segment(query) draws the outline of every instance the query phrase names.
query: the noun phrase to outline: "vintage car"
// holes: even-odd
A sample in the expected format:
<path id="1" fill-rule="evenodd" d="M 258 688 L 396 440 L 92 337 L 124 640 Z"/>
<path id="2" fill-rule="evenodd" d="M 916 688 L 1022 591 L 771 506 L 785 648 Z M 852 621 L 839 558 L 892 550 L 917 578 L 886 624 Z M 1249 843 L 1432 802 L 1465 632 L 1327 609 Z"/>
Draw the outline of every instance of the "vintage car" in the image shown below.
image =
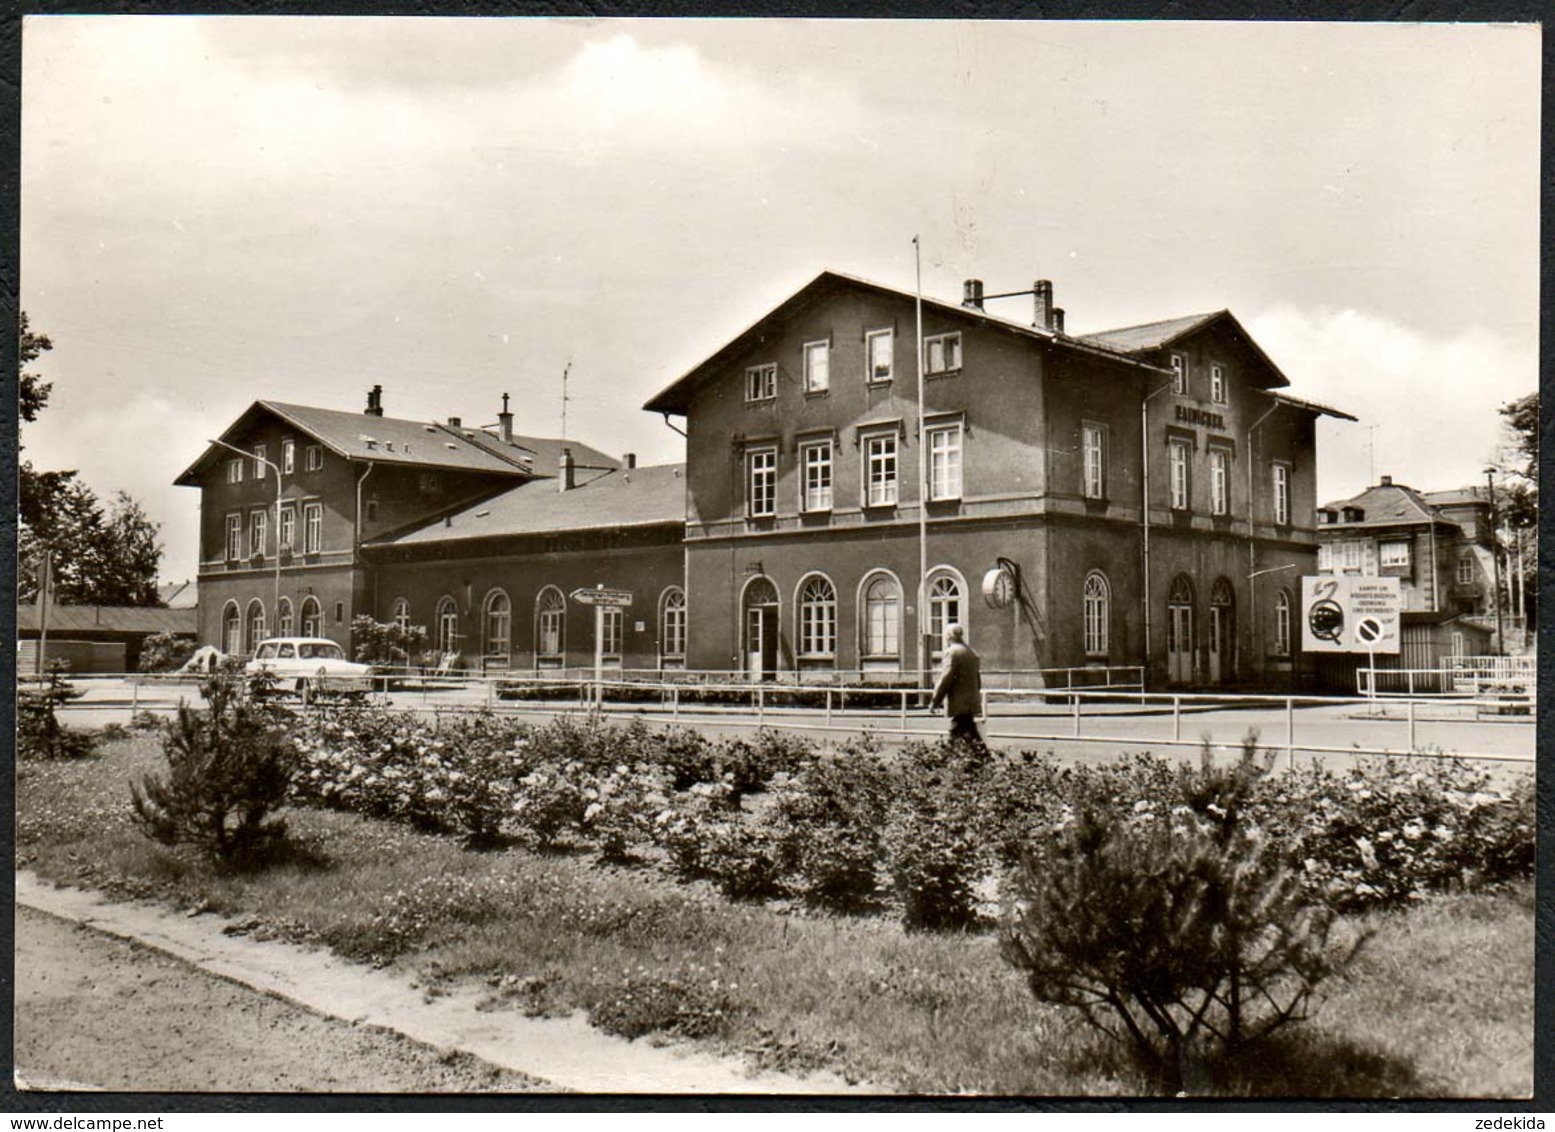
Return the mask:
<path id="1" fill-rule="evenodd" d="M 251 676 L 266 675 L 273 678 L 275 691 L 296 692 L 306 704 L 319 696 L 362 696 L 372 691 L 371 666 L 350 661 L 336 642 L 322 638 L 283 637 L 267 640 L 259 644 L 244 670 Z"/>

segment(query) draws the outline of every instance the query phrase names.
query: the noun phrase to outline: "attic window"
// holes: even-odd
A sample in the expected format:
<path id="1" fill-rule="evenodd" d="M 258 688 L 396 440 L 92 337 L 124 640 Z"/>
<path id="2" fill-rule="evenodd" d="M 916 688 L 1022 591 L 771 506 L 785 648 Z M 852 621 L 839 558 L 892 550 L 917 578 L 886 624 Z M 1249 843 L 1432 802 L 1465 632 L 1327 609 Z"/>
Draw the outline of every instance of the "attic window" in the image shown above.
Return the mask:
<path id="1" fill-rule="evenodd" d="M 445 447 L 450 450 L 457 450 L 458 446 L 452 442 L 445 442 Z"/>
<path id="2" fill-rule="evenodd" d="M 435 426 L 431 425 L 423 426 L 424 430 L 430 433 L 436 433 L 437 430 Z"/>
<path id="3" fill-rule="evenodd" d="M 475 513 L 475 517 L 480 518 L 488 517 L 490 514 L 490 510 L 482 510 Z"/>

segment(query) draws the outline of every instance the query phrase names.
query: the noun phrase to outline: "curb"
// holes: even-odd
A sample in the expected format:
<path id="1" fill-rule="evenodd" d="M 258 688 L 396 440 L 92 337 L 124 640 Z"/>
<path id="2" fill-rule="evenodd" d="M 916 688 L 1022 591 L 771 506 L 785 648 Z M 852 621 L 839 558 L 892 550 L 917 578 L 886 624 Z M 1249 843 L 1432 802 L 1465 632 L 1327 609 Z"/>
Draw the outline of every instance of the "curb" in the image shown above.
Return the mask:
<path id="1" fill-rule="evenodd" d="M 765 1095 L 878 1095 L 874 1089 L 850 1085 L 832 1074 L 801 1078 L 770 1072 L 749 1073 L 741 1063 L 683 1045 L 655 1046 L 613 1037 L 591 1028 L 579 1014 L 560 1019 L 523 1017 L 512 1013 L 477 1010 L 483 996 L 479 990 L 463 989 L 433 998 L 411 985 L 405 976 L 361 967 L 323 951 L 274 940 L 262 941 L 222 933 L 232 920 L 209 914 L 193 917 L 146 902 L 113 903 L 95 891 L 51 886 L 29 871 L 16 872 L 16 903 L 167 954 L 203 971 L 350 1024 L 379 1026 L 436 1049 L 465 1052 L 491 1064 L 544 1080 L 561 1092 Z"/>

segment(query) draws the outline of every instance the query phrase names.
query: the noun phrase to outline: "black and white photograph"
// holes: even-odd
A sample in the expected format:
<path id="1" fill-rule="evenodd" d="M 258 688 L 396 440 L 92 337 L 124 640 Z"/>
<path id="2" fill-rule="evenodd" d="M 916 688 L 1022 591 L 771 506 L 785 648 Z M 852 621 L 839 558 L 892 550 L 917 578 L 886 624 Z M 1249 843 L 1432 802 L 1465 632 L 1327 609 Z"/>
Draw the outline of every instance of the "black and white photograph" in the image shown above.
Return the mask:
<path id="1" fill-rule="evenodd" d="M 45 1112 L 89 1094 L 515 1098 L 594 1096 L 877 1104 L 899 1098 L 1432 1102 L 1534 1098 L 1541 25 L 1477 22 L 41 14 L 22 20 L 18 197 L 13 1105 Z"/>

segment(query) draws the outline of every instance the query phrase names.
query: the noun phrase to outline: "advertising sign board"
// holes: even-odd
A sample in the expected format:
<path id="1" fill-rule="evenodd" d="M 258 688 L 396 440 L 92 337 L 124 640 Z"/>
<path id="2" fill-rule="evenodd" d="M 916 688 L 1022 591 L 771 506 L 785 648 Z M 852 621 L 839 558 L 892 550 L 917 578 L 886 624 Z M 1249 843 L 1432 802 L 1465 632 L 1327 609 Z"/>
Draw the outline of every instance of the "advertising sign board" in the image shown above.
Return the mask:
<path id="1" fill-rule="evenodd" d="M 1314 653 L 1366 653 L 1397 655 L 1401 648 L 1401 616 L 1403 603 L 1400 579 L 1394 577 L 1339 575 L 1302 578 L 1302 650 Z"/>

